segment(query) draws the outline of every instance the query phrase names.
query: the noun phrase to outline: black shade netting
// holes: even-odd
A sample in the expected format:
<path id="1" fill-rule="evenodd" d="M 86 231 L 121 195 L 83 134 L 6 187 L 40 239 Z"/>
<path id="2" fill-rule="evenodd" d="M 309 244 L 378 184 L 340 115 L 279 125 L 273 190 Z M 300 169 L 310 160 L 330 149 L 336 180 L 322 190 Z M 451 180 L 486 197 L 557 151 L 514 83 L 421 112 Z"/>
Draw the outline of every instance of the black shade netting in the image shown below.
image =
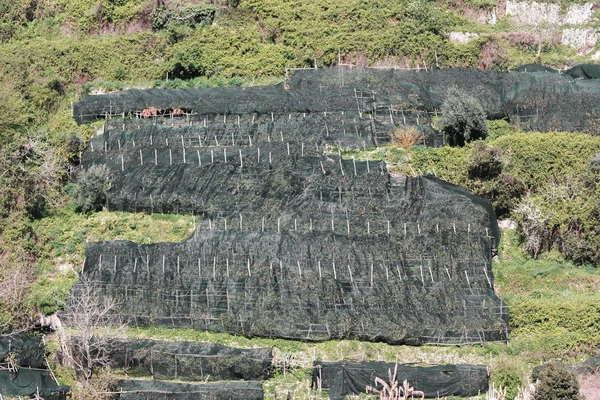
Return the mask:
<path id="1" fill-rule="evenodd" d="M 596 120 L 600 109 L 600 104 L 595 100 L 600 93 L 599 70 L 598 65 L 584 64 L 561 73 L 554 73 L 540 66 L 530 65 L 524 66 L 516 72 L 485 71 L 465 68 L 421 70 L 417 71 L 342 68 L 296 71 L 285 85 L 243 88 L 190 89 L 180 90 L 129 90 L 103 96 L 88 96 L 73 105 L 73 115 L 80 124 L 108 115 L 141 116 L 150 106 L 160 110 L 159 114 L 178 112 L 201 115 L 239 115 L 256 113 L 263 114 L 288 115 L 289 113 L 355 111 L 365 118 L 383 118 L 384 110 L 390 110 L 395 124 L 405 120 L 401 115 L 413 109 L 432 114 L 443 105 L 448 87 L 455 85 L 477 99 L 491 118 L 509 117 L 523 128 L 545 131 L 583 131 L 595 134 L 597 130 Z M 428 126 L 422 119 L 420 126 Z"/>
<path id="2" fill-rule="evenodd" d="M 52 400 L 66 399 L 66 395 L 70 391 L 70 387 L 57 385 L 53 379 L 50 371 L 46 370 L 23 367 L 18 369 L 18 371 L 0 370 L 0 394 L 7 397 L 29 396 L 38 395 L 45 399 Z"/>
<path id="3" fill-rule="evenodd" d="M 121 392 L 117 398 L 121 400 L 261 400 L 265 397 L 261 382 L 224 382 L 201 384 L 193 384 L 153 380 L 120 380 L 117 384 L 117 388 Z"/>
<path id="4" fill-rule="evenodd" d="M 230 347 L 213 343 L 197 342 L 178 342 L 143 339 L 135 340 L 115 339 L 110 340 L 107 355 L 113 368 L 124 369 L 129 376 L 151 376 L 157 379 L 195 381 L 210 381 L 243 380 L 257 381 L 267 379 L 272 372 L 272 350 L 267 348 L 245 349 Z"/>
<path id="5" fill-rule="evenodd" d="M 367 392 L 367 385 L 382 391 L 383 385 L 375 381 L 376 377 L 383 380 L 391 387 L 390 376 L 402 387 L 405 379 L 414 390 L 422 391 L 427 398 L 437 398 L 449 396 L 469 397 L 478 395 L 487 391 L 489 382 L 489 374 L 488 367 L 484 365 L 454 365 L 420 366 L 379 362 L 314 362 L 312 381 L 313 389 L 327 390 L 331 400 L 343 400 L 349 395 L 356 395 Z"/>
<path id="6" fill-rule="evenodd" d="M 44 356 L 45 348 L 43 344 L 41 335 L 30 335 L 19 333 L 11 335 L 0 335 L 0 363 L 5 363 L 10 362 L 17 366 L 39 368 L 44 367 Z"/>

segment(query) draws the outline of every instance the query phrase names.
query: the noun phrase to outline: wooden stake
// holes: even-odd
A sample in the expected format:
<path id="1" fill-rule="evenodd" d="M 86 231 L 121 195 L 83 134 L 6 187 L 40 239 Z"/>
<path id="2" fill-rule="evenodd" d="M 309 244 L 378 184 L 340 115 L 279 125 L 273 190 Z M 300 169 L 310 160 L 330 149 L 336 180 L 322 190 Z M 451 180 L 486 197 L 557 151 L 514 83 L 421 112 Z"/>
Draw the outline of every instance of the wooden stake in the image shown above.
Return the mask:
<path id="1" fill-rule="evenodd" d="M 333 262 L 333 270 L 334 276 L 334 280 L 337 280 L 337 275 L 335 266 L 335 262 L 333 260 L 332 264 Z"/>

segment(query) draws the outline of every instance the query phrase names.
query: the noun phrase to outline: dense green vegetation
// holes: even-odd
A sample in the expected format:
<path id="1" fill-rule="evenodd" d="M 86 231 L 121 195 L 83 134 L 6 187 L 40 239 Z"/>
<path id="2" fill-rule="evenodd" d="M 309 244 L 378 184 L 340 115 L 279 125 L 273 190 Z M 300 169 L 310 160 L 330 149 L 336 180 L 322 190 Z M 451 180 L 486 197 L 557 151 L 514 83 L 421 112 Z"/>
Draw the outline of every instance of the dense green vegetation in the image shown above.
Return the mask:
<path id="1" fill-rule="evenodd" d="M 473 66 L 502 69 L 538 61 L 560 68 L 587 59 L 556 43 L 542 30 L 524 36 L 505 18 L 493 26 L 478 24 L 464 17 L 466 10 L 488 10 L 496 1 L 286 0 L 215 0 L 203 3 L 189 0 L 0 0 L 0 199 L 0 331 L 33 327 L 37 314 L 59 311 L 82 263 L 86 241 L 126 239 L 141 243 L 184 240 L 193 229 L 194 217 L 94 212 L 99 204 L 88 204 L 75 184 L 81 150 L 100 125 L 77 126 L 71 117 L 70 102 L 94 90 L 108 91 L 134 87 L 177 88 L 259 84 L 281 82 L 285 67 L 333 66 L 339 62 L 363 65 L 433 66 Z M 359 157 L 386 159 L 396 170 L 410 174 L 430 173 L 491 199 L 500 217 L 515 219 L 519 229 L 504 234 L 499 262 L 493 265 L 498 293 L 510 306 L 511 343 L 454 349 L 432 348 L 409 349 L 387 345 L 344 341 L 312 344 L 285 341 L 251 340 L 193 331 L 131 330 L 132 335 L 174 339 L 207 340 L 245 346 L 275 346 L 278 357 L 294 367 L 292 373 L 281 373 L 267 385 L 267 392 L 284 396 L 286 390 L 308 394 L 307 365 L 312 359 L 377 359 L 413 362 L 488 362 L 492 356 L 492 379 L 514 395 L 533 365 L 550 358 L 574 360 L 595 350 L 600 340 L 600 298 L 597 292 L 600 276 L 596 266 L 600 260 L 600 186 L 600 138 L 577 133 L 522 133 L 505 121 L 490 121 L 486 139 L 458 147 L 401 149 L 393 147 L 360 152 Z M 452 30 L 478 32 L 480 37 L 466 44 L 452 44 L 446 36 Z"/>
<path id="2" fill-rule="evenodd" d="M 474 142 L 464 147 L 425 148 L 415 147 L 407 150 L 397 149 L 381 149 L 365 153 L 360 156 L 382 158 L 395 165 L 399 171 L 410 175 L 426 173 L 467 188 L 472 192 L 490 199 L 495 208 L 499 218 L 513 218 L 518 224 L 525 249 L 535 258 L 543 252 L 558 251 L 566 258 L 578 264 L 597 264 L 600 260 L 600 238 L 598 230 L 600 211 L 598 200 L 598 183 L 597 154 L 600 150 L 600 137 L 583 134 L 552 132 L 545 133 L 521 132 L 503 121 L 492 121 L 489 125 L 489 136 L 487 140 Z"/>

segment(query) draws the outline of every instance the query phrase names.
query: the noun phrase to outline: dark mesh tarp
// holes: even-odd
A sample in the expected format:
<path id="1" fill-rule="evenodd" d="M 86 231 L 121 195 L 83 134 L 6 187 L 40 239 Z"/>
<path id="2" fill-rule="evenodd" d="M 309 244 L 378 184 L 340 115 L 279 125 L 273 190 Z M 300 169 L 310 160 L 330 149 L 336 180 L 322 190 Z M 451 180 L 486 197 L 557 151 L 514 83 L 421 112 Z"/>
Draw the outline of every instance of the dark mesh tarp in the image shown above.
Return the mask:
<path id="1" fill-rule="evenodd" d="M 581 376 L 600 372 L 600 354 L 590 357 L 582 362 L 575 364 L 569 364 L 559 363 L 572 373 L 577 376 Z M 532 378 L 535 382 L 539 378 L 541 374 L 548 366 L 548 364 L 543 364 L 535 367 L 532 372 Z"/>
<path id="2" fill-rule="evenodd" d="M 41 335 L 30 335 L 19 333 L 21 334 L 5 335 L 0 335 L 0 363 L 7 362 L 7 358 L 10 357 L 17 366 L 39 368 L 44 365 L 44 348 Z"/>
<path id="3" fill-rule="evenodd" d="M 457 86 L 476 98 L 483 106 L 489 116 L 494 118 L 507 116 L 524 129 L 547 131 L 581 131 L 597 133 L 596 121 L 600 112 L 600 103 L 596 101 L 600 93 L 600 82 L 593 78 L 598 76 L 598 67 L 594 65 L 582 65 L 562 74 L 539 72 L 502 72 L 460 68 L 423 70 L 417 71 L 343 68 L 296 71 L 285 85 L 265 87 L 170 90 L 130 90 L 108 95 L 88 96 L 73 105 L 73 116 L 81 123 L 106 115 L 139 115 L 143 109 L 152 106 L 165 110 L 180 108 L 192 113 L 202 115 L 228 114 L 233 116 L 251 113 L 273 113 L 279 115 L 302 112 L 330 112 L 355 110 L 370 119 L 375 110 L 391 109 L 400 111 L 417 110 L 433 112 L 442 106 L 448 86 Z"/>
<path id="4" fill-rule="evenodd" d="M 558 73 L 559 71 L 550 67 L 545 66 L 540 64 L 525 64 L 515 69 L 515 72 L 541 72 Z"/>
<path id="5" fill-rule="evenodd" d="M 84 273 L 104 295 L 116 297 L 132 324 L 182 326 L 243 335 L 313 340 L 352 338 L 400 343 L 467 343 L 502 340 L 507 338 L 507 310 L 494 294 L 491 258 L 497 247 L 499 232 L 491 203 L 433 177 L 409 178 L 390 174 L 385 163 L 341 158 L 335 147 L 355 149 L 389 142 L 391 133 L 399 126 L 419 126 L 424 144 L 437 145 L 444 143 L 430 126 L 433 113 L 408 107 L 402 96 L 427 98 L 435 105 L 444 99 L 441 90 L 436 96 L 428 85 L 447 85 L 440 70 L 425 75 L 411 72 L 412 83 L 394 79 L 396 70 L 369 75 L 340 69 L 293 75 L 290 90 L 280 93 L 282 103 L 296 104 L 290 113 L 265 102 L 266 111 L 252 113 L 256 99 L 248 91 L 241 98 L 225 97 L 224 92 L 176 92 L 180 102 L 208 102 L 213 113 L 155 118 L 115 118 L 107 120 L 105 131 L 87 146 L 82 165 L 107 164 L 113 175 L 107 201 L 108 209 L 141 212 L 193 213 L 197 219 L 197 232 L 188 241 L 141 246 L 128 242 L 94 243 L 87 246 Z M 488 108 L 501 107 L 494 94 L 503 89 L 494 85 L 498 72 L 465 71 L 465 88 L 485 88 Z M 170 97 L 170 92 L 137 92 L 146 103 L 156 96 Z M 395 101 L 394 106 L 378 102 L 377 93 Z M 99 106 L 83 101 L 80 106 Z"/>
<path id="6" fill-rule="evenodd" d="M 120 380 L 117 384 L 117 388 L 121 393 L 118 398 L 121 400 L 263 400 L 264 396 L 261 382 L 224 382 L 201 384 L 192 384 L 152 380 Z"/>
<path id="7" fill-rule="evenodd" d="M 55 383 L 49 371 L 45 370 L 27 368 L 23 367 L 16 372 L 12 372 L 7 370 L 0 370 L 0 394 L 7 397 L 28 396 L 38 394 L 45 399 L 52 400 L 57 399 L 63 399 L 70 388 L 66 386 L 60 386 Z"/>
<path id="8" fill-rule="evenodd" d="M 326 175 L 320 172 L 319 158 L 295 165 L 300 174 L 309 172 L 308 178 L 271 176 L 267 169 L 264 176 L 254 181 L 266 186 L 252 189 L 230 185 L 228 176 L 238 179 L 238 173 L 217 165 L 196 175 L 196 179 L 205 179 L 205 216 L 199 219 L 196 234 L 185 242 L 142 245 L 121 241 L 88 244 L 83 274 L 96 284 L 103 294 L 117 298 L 132 324 L 182 326 L 246 335 L 315 340 L 335 338 L 353 338 L 401 343 L 470 343 L 506 339 L 506 311 L 494 293 L 491 259 L 498 235 L 494 213 L 489 203 L 454 186 L 430 177 L 392 179 L 381 164 L 360 164 L 354 177 L 352 162 L 344 164 L 347 174 L 342 178 L 338 160 L 325 161 Z"/>
<path id="9" fill-rule="evenodd" d="M 175 342 L 152 340 L 123 340 L 115 339 L 110 342 L 111 350 L 109 356 L 113 367 L 126 369 L 129 375 L 138 376 L 153 376 L 158 379 L 174 379 L 196 381 L 250 380 L 254 381 L 267 379 L 271 372 L 272 356 L 272 350 L 264 348 L 252 349 L 233 348 L 213 343 L 195 342 Z"/>
<path id="10" fill-rule="evenodd" d="M 600 79 L 600 65 L 596 64 L 583 64 L 571 68 L 564 71 L 564 73 L 576 79 Z"/>
<path id="11" fill-rule="evenodd" d="M 404 379 L 416 390 L 423 391 L 426 398 L 436 398 L 448 396 L 471 397 L 487 391 L 489 378 L 487 365 L 456 365 L 418 366 L 398 364 L 396 379 L 401 387 Z M 366 392 L 366 387 L 371 386 L 381 390 L 381 385 L 375 385 L 375 378 L 379 377 L 389 384 L 389 371 L 393 374 L 396 366 L 392 363 L 374 362 L 314 362 L 312 388 L 327 390 L 331 400 L 343 400 L 348 395 L 354 395 Z"/>

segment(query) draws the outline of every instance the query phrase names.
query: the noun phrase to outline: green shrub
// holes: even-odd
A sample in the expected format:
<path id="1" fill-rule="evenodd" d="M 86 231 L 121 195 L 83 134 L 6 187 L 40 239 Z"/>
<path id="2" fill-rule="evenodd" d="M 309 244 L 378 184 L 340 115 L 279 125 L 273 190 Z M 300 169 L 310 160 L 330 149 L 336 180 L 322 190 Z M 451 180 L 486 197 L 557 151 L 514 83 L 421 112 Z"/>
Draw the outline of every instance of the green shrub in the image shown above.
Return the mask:
<path id="1" fill-rule="evenodd" d="M 534 400 L 575 400 L 579 399 L 579 385 L 574 375 L 568 371 L 565 367 L 559 364 L 549 364 L 547 368 L 541 372 L 538 384 L 537 383 L 534 395 Z"/>
<path id="2" fill-rule="evenodd" d="M 78 178 L 78 187 L 76 191 L 75 204 L 77 211 L 83 212 L 87 212 L 100 210 L 107 200 L 107 192 L 110 188 L 111 184 L 111 175 L 110 171 L 106 165 L 93 165 L 87 170 L 81 173 Z"/>
<path id="3" fill-rule="evenodd" d="M 522 365 L 516 363 L 515 359 L 508 359 L 506 356 L 502 356 L 495 359 L 492 367 L 491 376 L 491 380 L 494 384 L 494 386 L 506 389 L 506 399 L 513 399 L 517 396 L 519 387 L 525 387 L 524 373 Z"/>
<path id="4" fill-rule="evenodd" d="M 474 98 L 467 93 L 455 87 L 450 87 L 446 94 L 446 98 L 442 106 L 442 117 L 440 121 L 442 130 L 446 135 L 450 146 L 463 146 L 467 143 L 479 139 L 484 139 L 487 134 L 487 129 L 486 114 L 480 103 Z"/>

